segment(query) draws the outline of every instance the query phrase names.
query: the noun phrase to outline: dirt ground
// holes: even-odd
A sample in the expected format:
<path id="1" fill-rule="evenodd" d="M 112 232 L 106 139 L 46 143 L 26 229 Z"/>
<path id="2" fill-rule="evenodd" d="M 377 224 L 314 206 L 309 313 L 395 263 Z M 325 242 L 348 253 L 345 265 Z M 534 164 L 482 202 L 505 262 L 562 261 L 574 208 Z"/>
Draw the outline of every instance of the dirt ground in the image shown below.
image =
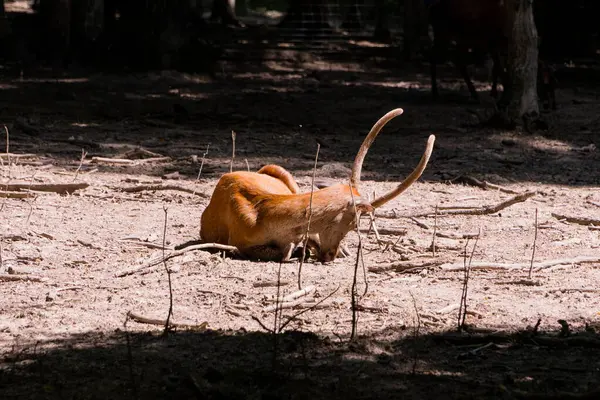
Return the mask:
<path id="1" fill-rule="evenodd" d="M 343 63 L 317 59 L 267 61 L 263 66 L 226 64 L 216 79 L 167 71 L 134 75 L 77 74 L 61 78 L 39 75 L 3 78 L 1 119 L 10 133 L 9 152 L 33 156 L 1 160 L 1 183 L 88 183 L 87 187 L 65 195 L 37 192 L 29 199 L 0 199 L 0 251 L 2 280 L 22 274 L 39 279 L 0 282 L 0 389 L 3 398 L 112 398 L 319 399 L 342 398 L 514 398 L 527 393 L 545 395 L 593 390 L 600 379 L 599 337 L 592 332 L 600 330 L 600 231 L 589 226 L 564 221 L 551 214 L 600 219 L 600 121 L 598 117 L 600 86 L 577 80 L 581 75 L 575 68 L 564 69 L 557 94 L 558 110 L 544 115 L 551 128 L 534 134 L 478 128 L 470 108 L 482 112 L 490 107 L 473 104 L 453 68 L 444 70 L 442 101 L 431 102 L 425 65 L 386 66 L 373 62 Z M 294 319 L 277 341 L 253 317 L 272 327 L 274 313 L 265 311 L 277 294 L 276 287 L 254 285 L 276 280 L 279 264 L 232 259 L 200 251 L 187 252 L 165 262 L 172 272 L 174 321 L 203 326 L 178 330 L 164 338 L 160 327 L 125 320 L 128 311 L 150 318 L 166 319 L 169 301 L 167 277 L 163 263 L 123 276 L 117 275 L 161 256 L 163 239 L 168 247 L 199 238 L 199 220 L 220 175 L 229 170 L 232 130 L 237 133 L 234 168 L 255 170 L 268 163 L 277 163 L 292 171 L 304 192 L 309 190 L 317 138 L 322 144 L 316 178 L 342 181 L 348 177 L 353 156 L 370 127 L 385 111 L 402 106 L 406 112 L 386 127 L 369 152 L 363 169 L 364 193 L 387 191 L 416 165 L 430 132 L 438 135 L 433 155 L 423 178 L 400 197 L 378 211 L 379 243 L 363 219 L 364 264 L 368 269 L 403 260 L 414 267 L 405 271 L 361 272 L 358 277 L 359 307 L 356 342 L 348 343 L 352 319 L 350 296 L 358 237 L 353 231 L 345 239 L 352 256 L 324 265 L 311 261 L 303 264 L 302 285 L 316 288 L 306 299 L 324 303 Z M 493 206 L 516 195 L 447 181 L 460 176 L 471 176 L 516 192 L 537 191 L 535 196 L 488 215 L 434 215 L 435 208 Z M 494 334 L 455 335 L 463 278 L 462 264 L 465 246 L 470 253 L 475 246 L 467 297 L 469 326 Z M 122 165 L 91 161 L 93 157 L 145 159 L 139 148 L 170 158 Z M 295 261 L 281 266 L 284 295 L 297 290 L 298 266 Z M 126 190 L 144 185 L 172 185 L 183 190 Z M 560 320 L 567 321 L 571 336 L 559 339 Z M 419 267 L 434 258 L 430 247 L 436 230 L 436 263 Z M 539 319 L 539 338 L 519 331 L 533 328 Z M 526 277 L 536 243 L 532 279 Z M 463 239 L 463 235 L 481 232 L 478 241 Z M 300 309 L 285 309 L 283 321 Z M 489 89 L 484 79 L 477 82 L 481 92 Z M 81 167 L 82 150 L 88 152 Z"/>

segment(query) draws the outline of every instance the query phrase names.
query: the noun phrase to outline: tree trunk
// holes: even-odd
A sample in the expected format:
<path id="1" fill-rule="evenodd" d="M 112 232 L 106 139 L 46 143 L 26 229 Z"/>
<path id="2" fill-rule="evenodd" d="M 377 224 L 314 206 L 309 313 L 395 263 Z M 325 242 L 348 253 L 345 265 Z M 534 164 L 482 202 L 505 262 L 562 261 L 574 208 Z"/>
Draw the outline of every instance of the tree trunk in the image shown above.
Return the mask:
<path id="1" fill-rule="evenodd" d="M 228 25 L 242 27 L 245 25 L 240 22 L 236 16 L 235 11 L 235 0 L 213 0 L 212 10 L 210 20 L 220 20 L 224 25 Z"/>
<path id="2" fill-rule="evenodd" d="M 10 34 L 10 27 L 7 19 L 6 18 L 5 11 L 5 7 L 4 0 L 0 0 L 0 39 L 2 39 Z"/>
<path id="3" fill-rule="evenodd" d="M 344 19 L 341 25 L 341 29 L 352 30 L 357 31 L 361 29 L 363 24 L 362 21 L 362 17 L 361 12 L 359 8 L 359 1 L 361 0 L 353 0 L 352 4 L 347 7 L 348 10 Z M 360 4 L 361 6 L 365 4 Z"/>
<path id="4" fill-rule="evenodd" d="M 419 50 L 419 44 L 421 36 L 427 28 L 427 12 L 423 0 L 404 0 L 404 12 L 403 35 L 403 51 L 405 60 L 410 60 L 415 53 Z"/>
<path id="5" fill-rule="evenodd" d="M 66 62 L 70 52 L 71 42 L 71 0 L 40 0 L 39 11 L 44 34 L 43 43 L 44 52 L 46 56 L 57 62 L 61 61 Z"/>
<path id="6" fill-rule="evenodd" d="M 300 29 L 309 34 L 317 32 L 329 31 L 331 28 L 329 24 L 327 12 L 324 0 L 291 0 L 289 8 L 286 15 L 279 24 L 280 28 Z"/>
<path id="7" fill-rule="evenodd" d="M 391 33 L 389 27 L 389 12 L 386 6 L 385 0 L 375 0 L 375 4 L 376 20 L 374 34 L 374 39 L 380 41 L 385 42 L 389 42 L 391 39 Z"/>
<path id="8" fill-rule="evenodd" d="M 238 16 L 246 16 L 248 15 L 248 11 L 247 0 L 237 0 L 235 3 L 235 8 L 234 6 L 235 14 Z"/>
<path id="9" fill-rule="evenodd" d="M 95 54 L 96 50 L 94 44 L 100 35 L 104 28 L 104 11 L 105 5 L 104 0 L 79 0 L 72 1 L 71 22 L 71 46 L 74 51 L 80 57 L 87 60 Z"/>
<path id="10" fill-rule="evenodd" d="M 502 103 L 505 104 L 505 113 L 507 121 L 512 125 L 519 125 L 523 123 L 527 126 L 528 122 L 539 120 L 539 107 L 537 93 L 538 43 L 538 38 L 532 10 L 532 0 L 504 0 L 507 8 L 509 41 L 507 62 L 509 81 L 509 87 L 505 89 L 505 96 Z"/>

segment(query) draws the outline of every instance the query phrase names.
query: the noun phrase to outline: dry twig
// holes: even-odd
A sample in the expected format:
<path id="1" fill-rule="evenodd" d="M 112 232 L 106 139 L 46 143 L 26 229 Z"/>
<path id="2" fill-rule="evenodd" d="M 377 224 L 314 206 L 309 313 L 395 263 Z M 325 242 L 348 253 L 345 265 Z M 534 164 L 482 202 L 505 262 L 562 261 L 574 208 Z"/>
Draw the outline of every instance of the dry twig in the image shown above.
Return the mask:
<path id="1" fill-rule="evenodd" d="M 164 256 L 152 259 L 142 265 L 138 267 L 127 269 L 119 272 L 115 274 L 115 277 L 122 277 L 136 273 L 152 267 L 161 263 L 166 260 L 179 256 L 187 252 L 197 250 L 202 250 L 215 249 L 237 253 L 238 249 L 234 246 L 224 245 L 216 243 L 204 243 L 192 246 L 191 246 L 178 250 L 176 250 Z"/>
<path id="2" fill-rule="evenodd" d="M 528 279 L 531 279 L 531 275 L 532 273 L 535 255 L 537 239 L 538 229 L 538 211 L 537 207 L 535 211 L 534 232 L 534 239 L 532 249 L 532 253 L 530 267 L 528 274 Z"/>
<path id="3" fill-rule="evenodd" d="M 600 219 L 589 218 L 583 217 L 569 216 L 556 213 L 552 213 L 551 215 L 557 219 L 576 224 L 583 225 L 589 225 L 600 226 Z"/>
<path id="4" fill-rule="evenodd" d="M 170 161 L 172 158 L 165 156 L 156 157 L 141 159 L 131 160 L 133 159 L 114 158 L 98 157 L 92 157 L 91 163 L 100 163 L 122 165 L 137 165 L 155 162 L 159 162 Z"/>
<path id="5" fill-rule="evenodd" d="M 496 213 L 508 207 L 518 203 L 523 202 L 532 197 L 537 193 L 534 191 L 528 191 L 512 197 L 495 205 L 488 205 L 479 207 L 472 209 L 441 210 L 439 210 L 438 215 L 442 216 L 449 215 L 487 215 Z M 423 217 L 432 215 L 432 213 L 424 213 L 420 214 L 414 215 L 411 217 Z"/>
<path id="6" fill-rule="evenodd" d="M 600 256 L 578 256 L 572 258 L 558 259 L 543 261 L 537 263 L 536 271 L 558 265 L 565 265 L 589 263 L 596 263 L 600 262 Z M 473 270 L 516 270 L 528 268 L 531 263 L 516 263 L 512 264 L 508 263 L 500 263 L 488 262 L 482 261 L 484 262 L 476 262 L 472 263 L 471 268 Z M 441 265 L 440 268 L 446 271 L 458 271 L 463 270 L 463 264 L 450 264 L 448 265 Z"/>
<path id="7" fill-rule="evenodd" d="M 505 193 L 512 194 L 518 194 L 519 192 L 494 184 L 490 183 L 486 181 L 481 181 L 471 176 L 466 175 L 462 175 L 458 177 L 451 180 L 451 183 L 460 183 L 469 185 L 479 187 L 485 190 L 491 189 L 500 191 Z"/>
<path id="8" fill-rule="evenodd" d="M 32 198 L 37 196 L 33 193 L 29 192 L 25 192 L 5 191 L 0 191 L 0 198 L 18 198 L 22 199 L 27 198 Z"/>
<path id="9" fill-rule="evenodd" d="M 73 178 L 73 182 L 75 182 L 81 169 L 86 156 L 87 156 L 87 152 L 83 149 L 82 148 L 82 152 L 79 164 L 76 171 L 75 170 L 75 174 Z"/>
<path id="10" fill-rule="evenodd" d="M 279 281 L 281 282 L 273 281 L 258 281 L 253 283 L 253 287 L 257 288 L 262 287 L 275 287 L 279 285 L 281 286 L 285 286 L 289 284 L 289 281 Z"/>
<path id="11" fill-rule="evenodd" d="M 420 335 L 421 321 L 421 317 L 418 311 L 416 300 L 413 294 L 409 291 L 412 301 L 415 314 L 416 322 L 413 335 L 414 344 L 418 343 L 419 333 Z M 418 349 L 416 348 L 412 350 L 414 350 L 414 354 L 412 370 L 412 374 L 415 375 L 417 366 L 418 358 Z"/>
<path id="12" fill-rule="evenodd" d="M 30 275 L 18 275 L 4 274 L 0 274 L 0 281 L 24 281 L 41 282 L 45 282 L 49 280 L 47 279 L 49 278 Z"/>
<path id="13" fill-rule="evenodd" d="M 167 207 L 163 205 L 164 216 L 163 239 L 162 257 L 163 261 L 163 265 L 167 275 L 169 294 L 169 305 L 167 317 L 165 322 L 163 334 L 166 335 L 168 334 L 170 327 L 170 320 L 173 314 L 173 294 L 172 287 L 171 270 L 167 267 L 165 254 L 166 234 L 168 215 L 168 211 Z"/>
<path id="14" fill-rule="evenodd" d="M 166 320 L 150 318 L 139 315 L 130 311 L 126 314 L 130 319 L 136 322 L 145 324 L 161 326 L 165 326 L 167 322 Z M 169 321 L 169 328 L 176 328 L 191 329 L 203 331 L 207 329 L 208 323 L 204 322 L 200 324 L 192 324 L 180 323 Z"/>
<path id="15" fill-rule="evenodd" d="M 467 264 L 467 250 L 469 242 L 469 238 L 465 244 L 464 255 L 464 273 L 462 291 L 459 308 L 458 317 L 458 330 L 461 331 L 465 326 L 465 321 L 467 313 L 467 299 L 469 278 L 470 278 L 471 265 L 479 237 L 479 234 L 475 240 L 470 256 Z"/>
<path id="16" fill-rule="evenodd" d="M 74 191 L 87 188 L 89 184 L 84 182 L 76 183 L 56 184 L 52 183 L 46 184 L 42 184 L 27 182 L 21 183 L 8 183 L 2 185 L 3 189 L 7 191 L 19 191 L 24 189 L 33 191 L 42 192 L 52 192 L 60 194 L 69 194 L 74 192 Z"/>
<path id="17" fill-rule="evenodd" d="M 449 262 L 450 258 L 448 257 L 441 258 L 437 257 L 434 259 L 422 259 L 403 261 L 398 261 L 390 263 L 367 267 L 369 272 L 380 273 L 389 271 L 402 272 L 418 268 L 436 267 Z"/>
<path id="18" fill-rule="evenodd" d="M 302 289 L 302 281 L 301 277 L 303 264 L 306 256 L 306 249 L 308 242 L 313 210 L 312 211 L 312 206 L 314 190 L 314 184 L 320 149 L 320 143 L 317 142 L 317 148 L 313 170 L 311 189 L 310 197 L 309 202 L 308 217 L 307 226 L 304 236 L 302 254 L 298 266 L 298 289 Z"/>
<path id="19" fill-rule="evenodd" d="M 235 153 L 236 137 L 236 132 L 232 130 L 231 132 L 232 142 L 232 153 L 230 165 L 230 172 L 234 171 L 233 170 L 233 165 L 235 157 Z"/>
<path id="20" fill-rule="evenodd" d="M 175 191 L 179 191 L 192 194 L 201 197 L 206 198 L 211 197 L 204 193 L 199 193 L 194 190 L 183 187 L 176 185 L 140 185 L 131 187 L 117 188 L 119 187 L 113 189 L 124 192 L 133 193 L 145 191 L 171 190 Z"/>

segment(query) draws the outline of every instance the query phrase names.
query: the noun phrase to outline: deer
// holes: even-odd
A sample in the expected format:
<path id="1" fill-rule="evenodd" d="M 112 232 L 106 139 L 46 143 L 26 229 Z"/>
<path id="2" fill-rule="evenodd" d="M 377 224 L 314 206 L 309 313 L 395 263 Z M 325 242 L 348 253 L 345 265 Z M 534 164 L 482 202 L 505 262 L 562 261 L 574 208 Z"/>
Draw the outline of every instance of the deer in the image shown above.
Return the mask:
<path id="1" fill-rule="evenodd" d="M 306 238 L 308 247 L 315 251 L 317 260 L 323 263 L 334 261 L 340 252 L 340 244 L 348 232 L 355 229 L 361 214 L 370 213 L 397 197 L 419 179 L 426 167 L 432 152 L 435 136 L 430 135 L 424 152 L 416 168 L 396 187 L 387 193 L 371 201 L 360 194 L 361 174 L 363 162 L 370 147 L 381 130 L 389 121 L 403 113 L 403 109 L 397 108 L 388 112 L 375 123 L 361 145 L 354 161 L 349 182 L 336 184 L 312 192 L 302 193 L 292 175 L 279 165 L 266 165 L 257 172 L 239 171 L 224 174 L 217 183 L 208 205 L 201 216 L 200 233 L 201 241 L 235 246 L 241 255 L 249 259 L 286 262 L 290 260 L 294 251 Z"/>

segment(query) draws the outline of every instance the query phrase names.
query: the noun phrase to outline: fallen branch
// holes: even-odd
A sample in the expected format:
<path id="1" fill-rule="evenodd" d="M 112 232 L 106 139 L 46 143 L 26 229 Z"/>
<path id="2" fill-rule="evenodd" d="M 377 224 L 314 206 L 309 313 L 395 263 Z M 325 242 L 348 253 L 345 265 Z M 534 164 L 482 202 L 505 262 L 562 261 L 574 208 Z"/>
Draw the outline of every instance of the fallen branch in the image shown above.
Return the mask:
<path id="1" fill-rule="evenodd" d="M 471 176 L 466 175 L 462 175 L 456 178 L 455 178 L 450 181 L 452 183 L 460 183 L 481 188 L 485 190 L 491 189 L 500 191 L 505 193 L 512 194 L 518 194 L 519 192 L 485 181 L 481 181 Z"/>
<path id="2" fill-rule="evenodd" d="M 148 318 L 132 312 L 128 310 L 127 317 L 132 320 L 139 323 L 147 324 L 151 325 L 164 326 L 168 322 L 165 320 Z M 171 328 L 179 328 L 201 330 L 206 330 L 209 322 L 204 322 L 198 325 L 194 324 L 178 323 L 170 321 L 168 326 Z"/>
<path id="3" fill-rule="evenodd" d="M 242 315 L 243 314 L 227 306 L 224 308 L 225 312 L 226 312 L 232 315 L 237 317 L 241 317 Z"/>
<path id="4" fill-rule="evenodd" d="M 476 238 L 479 234 L 480 233 L 468 233 L 460 234 L 452 233 L 436 232 L 436 236 L 443 238 L 458 240 L 465 239 L 472 239 Z"/>
<path id="5" fill-rule="evenodd" d="M 0 158 L 6 158 L 10 159 L 17 158 L 36 158 L 39 157 L 35 154 L 26 154 L 6 153 L 0 153 Z"/>
<path id="6" fill-rule="evenodd" d="M 418 226 L 424 229 L 428 230 L 431 228 L 428 225 L 420 221 L 413 217 L 408 218 L 415 223 Z"/>
<path id="7" fill-rule="evenodd" d="M 315 290 L 315 286 L 313 285 L 309 285 L 309 286 L 285 296 L 282 299 L 283 302 L 295 300 L 296 299 L 307 295 Z"/>
<path id="8" fill-rule="evenodd" d="M 285 286 L 289 284 L 289 281 L 279 281 L 281 282 L 275 281 L 258 281 L 253 283 L 253 287 L 257 288 L 264 287 L 268 287 Z"/>
<path id="9" fill-rule="evenodd" d="M 91 163 L 102 163 L 120 165 L 138 165 L 148 163 L 157 162 L 170 161 L 172 157 L 164 156 L 159 156 L 157 157 L 153 157 L 141 159 L 136 159 L 116 158 L 92 157 Z"/>
<path id="10" fill-rule="evenodd" d="M 48 281 L 48 279 L 49 278 L 30 275 L 18 275 L 4 274 L 0 274 L 0 281 L 22 281 L 43 282 Z"/>
<path id="11" fill-rule="evenodd" d="M 502 343 L 519 341 L 532 341 L 539 345 L 551 347 L 561 347 L 570 346 L 593 348 L 600 348 L 600 340 L 592 336 L 575 335 L 561 338 L 547 335 L 539 335 L 532 336 L 525 332 L 503 332 L 501 331 L 488 334 L 475 334 L 471 332 L 467 334 L 453 333 L 445 333 L 438 335 L 431 335 L 434 340 L 446 341 L 456 345 L 477 344 L 485 344 L 490 342 L 497 343 Z"/>
<path id="12" fill-rule="evenodd" d="M 87 188 L 90 184 L 81 182 L 79 183 L 53 184 L 23 183 L 12 183 L 2 184 L 1 186 L 4 190 L 11 191 L 19 191 L 25 189 L 42 192 L 54 192 L 60 194 L 69 194 L 77 190 Z"/>
<path id="13" fill-rule="evenodd" d="M 536 290 L 536 292 L 551 293 L 555 292 L 559 292 L 563 293 L 570 292 L 593 293 L 600 293 L 600 289 L 578 288 L 546 288 L 542 289 Z"/>
<path id="14" fill-rule="evenodd" d="M 379 273 L 388 271 L 403 272 L 414 268 L 418 268 L 433 267 L 439 266 L 448 262 L 449 258 L 445 258 L 435 257 L 437 258 L 422 259 L 418 260 L 398 261 L 381 265 L 368 267 L 369 272 Z"/>
<path id="15" fill-rule="evenodd" d="M 164 245 L 154 243 L 142 240 L 126 239 L 120 239 L 121 242 L 129 244 L 138 245 L 154 249 L 159 249 L 172 250 L 172 248 L 163 246 Z"/>
<path id="16" fill-rule="evenodd" d="M 164 256 L 155 257 L 142 265 L 141 266 L 121 271 L 115 274 L 115 277 L 122 277 L 130 275 L 139 272 L 157 265 L 165 261 L 183 254 L 190 251 L 199 250 L 215 249 L 237 253 L 238 249 L 234 246 L 231 246 L 214 243 L 205 243 L 201 244 L 192 246 L 179 250 L 176 250 Z"/>
<path id="17" fill-rule="evenodd" d="M 148 156 L 151 158 L 157 158 L 166 157 L 158 153 L 153 152 L 143 148 L 136 148 L 126 152 L 122 155 L 126 158 L 130 159 L 134 157 L 141 156 Z"/>
<path id="18" fill-rule="evenodd" d="M 113 188 L 116 190 L 124 192 L 133 193 L 145 191 L 149 191 L 168 190 L 180 191 L 192 194 L 197 196 L 206 198 L 211 197 L 204 193 L 197 192 L 197 191 L 176 185 L 140 185 L 138 186 L 129 187 L 121 188 Z"/>
<path id="19" fill-rule="evenodd" d="M 270 306 L 264 308 L 262 311 L 266 313 L 284 309 L 289 309 L 300 306 L 306 303 L 310 303 L 310 305 L 314 305 L 314 302 L 312 302 L 306 301 L 309 299 L 302 298 L 298 298 L 298 299 L 291 301 L 289 301 L 279 302 Z"/>
<path id="20" fill-rule="evenodd" d="M 374 225 L 373 224 L 374 230 L 376 233 L 377 231 L 377 235 L 388 235 L 399 236 L 403 236 L 407 234 L 407 229 L 403 228 L 396 228 L 398 229 L 390 228 L 378 228 Z M 361 233 L 366 231 L 368 230 L 362 229 L 361 228 Z"/>
<path id="21" fill-rule="evenodd" d="M 495 205 L 490 205 L 482 206 L 471 209 L 460 209 L 438 210 L 438 215 L 442 216 L 449 215 L 487 215 L 496 213 L 510 206 L 524 201 L 534 196 L 537 192 L 533 191 L 529 191 L 517 195 L 510 198 Z M 422 217 L 435 215 L 431 212 L 418 214 L 408 217 Z"/>
<path id="22" fill-rule="evenodd" d="M 35 197 L 35 193 L 25 192 L 5 191 L 0 191 L 0 198 L 21 198 L 19 199 L 26 198 L 31 198 Z"/>
<path id="23" fill-rule="evenodd" d="M 460 308 L 460 304 L 456 303 L 457 304 L 452 304 L 445 307 L 437 311 L 438 314 L 447 314 L 456 310 Z"/>
<path id="24" fill-rule="evenodd" d="M 92 157 L 91 162 L 94 163 L 105 163 L 109 164 L 126 165 L 131 165 L 135 163 L 135 160 L 127 159 L 112 158 L 100 157 Z"/>
<path id="25" fill-rule="evenodd" d="M 558 265 L 582 264 L 585 263 L 600 263 L 600 256 L 578 256 L 572 258 L 548 260 L 536 263 L 536 271 Z M 471 268 L 474 270 L 516 270 L 529 268 L 530 263 L 498 263 L 481 261 L 483 262 L 473 262 Z M 462 263 L 456 263 L 454 264 L 441 265 L 440 269 L 447 271 L 461 271 L 465 268 Z"/>
<path id="26" fill-rule="evenodd" d="M 134 160 L 136 165 L 141 164 L 156 162 L 171 161 L 171 157 L 165 156 L 162 156 L 158 157 L 154 157 L 142 159 Z"/>
<path id="27" fill-rule="evenodd" d="M 600 219 L 596 219 L 583 217 L 569 216 L 555 213 L 551 213 L 552 216 L 559 220 L 561 220 L 572 223 L 582 225 L 587 225 L 600 226 Z"/>

